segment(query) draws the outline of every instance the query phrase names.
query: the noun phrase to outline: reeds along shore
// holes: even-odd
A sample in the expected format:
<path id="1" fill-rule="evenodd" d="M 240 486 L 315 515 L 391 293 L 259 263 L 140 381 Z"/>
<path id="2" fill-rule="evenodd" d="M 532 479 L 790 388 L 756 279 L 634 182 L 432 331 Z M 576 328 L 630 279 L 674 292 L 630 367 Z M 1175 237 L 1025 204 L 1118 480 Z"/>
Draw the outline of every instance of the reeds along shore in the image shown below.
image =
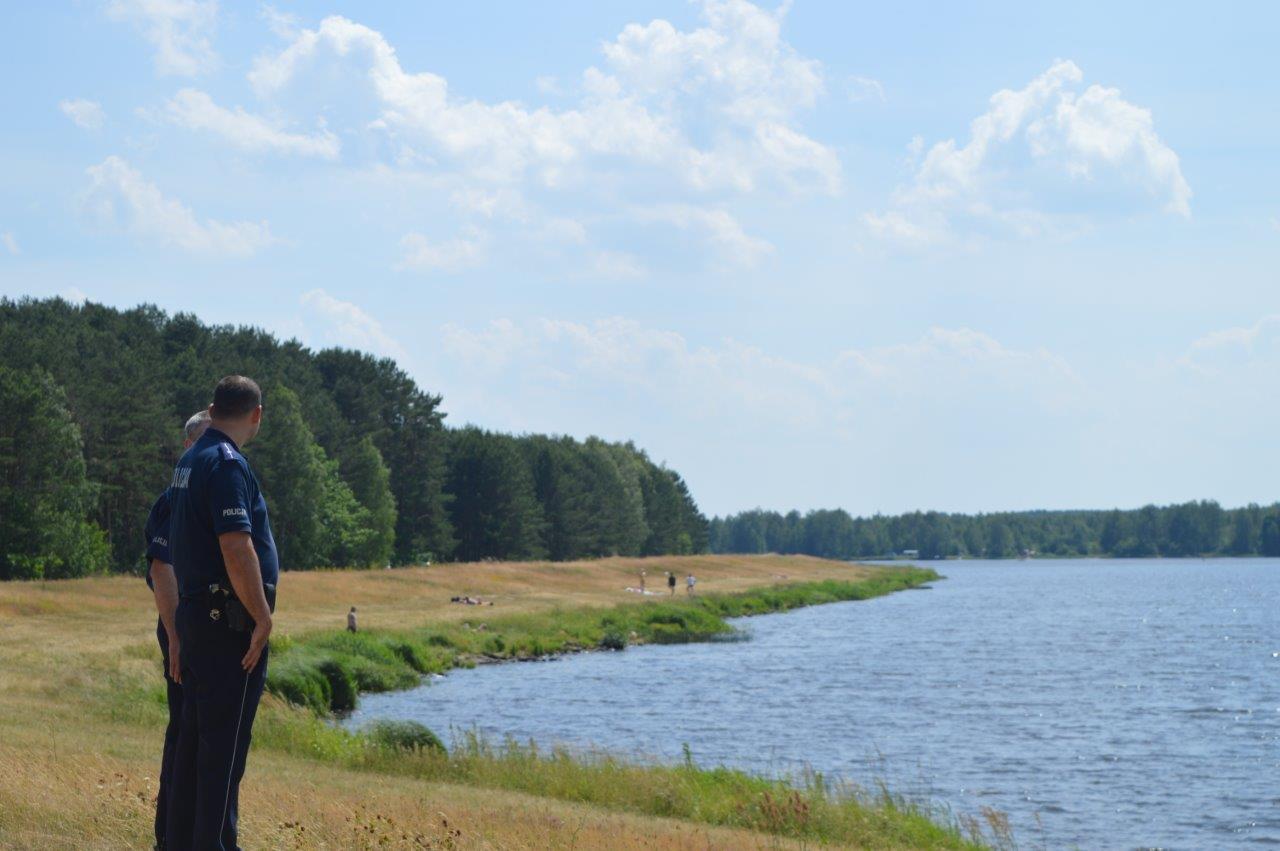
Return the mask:
<path id="1" fill-rule="evenodd" d="M 413 685 L 424 672 L 487 657 L 516 658 L 642 641 L 693 640 L 725 634 L 724 617 L 886 593 L 933 576 L 801 558 L 765 556 L 642 560 L 613 559 L 590 563 L 461 565 L 393 571 L 340 571 L 288 575 L 283 585 L 272 668 L 274 696 L 266 699 L 254 732 L 254 748 L 242 794 L 246 848 L 786 848 L 791 847 L 978 848 L 981 829 L 926 807 L 908 804 L 882 789 L 864 790 L 811 776 L 789 784 L 725 769 L 637 764 L 602 754 L 579 754 L 465 738 L 444 751 L 413 728 L 383 728 L 370 734 L 350 734 L 327 721 L 336 694 Z M 144 848 L 151 815 L 164 711 L 158 658 L 145 586 L 135 578 L 0 584 L 0 848 Z M 645 601 L 622 593 L 641 567 L 698 574 L 700 588 L 724 589 L 692 600 Z M 365 630 L 353 636 L 339 631 L 347 605 L 358 605 Z M 495 607 L 450 606 L 449 595 L 461 593 L 496 599 Z"/>

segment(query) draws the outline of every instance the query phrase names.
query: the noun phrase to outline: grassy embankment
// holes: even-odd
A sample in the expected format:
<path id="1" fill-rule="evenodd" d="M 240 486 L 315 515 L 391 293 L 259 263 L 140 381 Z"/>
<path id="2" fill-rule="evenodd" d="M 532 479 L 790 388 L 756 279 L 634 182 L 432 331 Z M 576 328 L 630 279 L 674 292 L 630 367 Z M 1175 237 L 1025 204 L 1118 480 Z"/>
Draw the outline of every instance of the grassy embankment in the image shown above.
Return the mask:
<path id="1" fill-rule="evenodd" d="M 872 847 L 968 847 L 970 839 L 934 814 L 904 804 L 887 794 L 834 786 L 816 777 L 792 786 L 722 769 L 634 764 L 618 759 L 471 741 L 457 744 L 448 755 L 429 748 L 405 750 L 389 741 L 337 730 L 316 712 L 268 696 L 259 717 L 250 769 L 242 793 L 246 847 L 583 848 L 799 847 L 815 842 Z M 283 582 L 272 680 L 274 689 L 319 707 L 353 698 L 352 690 L 411 686 L 423 671 L 473 663 L 478 656 L 517 658 L 632 641 L 694 640 L 725 633 L 724 616 L 884 593 L 927 578 L 802 558 L 701 557 L 647 561 L 651 577 L 666 569 L 696 572 L 703 585 L 725 590 L 692 602 L 644 600 L 622 593 L 642 562 L 620 558 L 591 564 L 473 565 L 390 571 L 289 574 Z M 164 710 L 145 588 L 137 579 L 115 578 L 0 586 L 0 846 L 56 848 L 144 847 Z M 347 605 L 358 605 L 366 631 L 352 638 L 339 631 Z M 450 606 L 447 597 L 461 593 L 496 599 L 493 607 Z"/>

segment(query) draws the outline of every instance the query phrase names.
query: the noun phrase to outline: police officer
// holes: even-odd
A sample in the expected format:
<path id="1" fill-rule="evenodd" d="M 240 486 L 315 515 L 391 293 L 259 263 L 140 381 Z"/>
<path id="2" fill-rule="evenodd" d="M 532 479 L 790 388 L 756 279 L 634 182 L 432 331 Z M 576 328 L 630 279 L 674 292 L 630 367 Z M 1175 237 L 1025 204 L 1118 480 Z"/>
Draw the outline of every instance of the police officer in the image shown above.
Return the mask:
<path id="1" fill-rule="evenodd" d="M 209 411 L 211 422 L 203 436 L 186 451 L 176 467 L 170 489 L 170 548 L 180 596 L 175 620 L 181 645 L 182 721 L 174 759 L 172 787 L 167 816 L 167 848 L 173 851 L 237 850 L 238 789 L 244 770 L 254 718 L 265 679 L 279 561 L 260 487 L 240 449 L 257 434 L 263 413 L 260 387 L 252 380 L 235 374 L 218 382 Z"/>
<path id="2" fill-rule="evenodd" d="M 169 716 L 164 738 L 154 826 L 157 850 L 166 848 L 166 814 L 172 778 L 172 769 L 182 713 L 182 693 L 180 685 L 180 644 L 177 636 L 175 619 L 179 596 L 169 550 L 170 516 L 169 493 L 167 489 L 159 495 L 152 508 L 145 525 L 147 570 L 146 580 L 153 593 L 158 616 L 156 634 L 163 658 Z M 208 411 L 200 411 L 188 419 L 184 428 L 184 450 L 188 448 L 202 435 L 209 423 Z"/>

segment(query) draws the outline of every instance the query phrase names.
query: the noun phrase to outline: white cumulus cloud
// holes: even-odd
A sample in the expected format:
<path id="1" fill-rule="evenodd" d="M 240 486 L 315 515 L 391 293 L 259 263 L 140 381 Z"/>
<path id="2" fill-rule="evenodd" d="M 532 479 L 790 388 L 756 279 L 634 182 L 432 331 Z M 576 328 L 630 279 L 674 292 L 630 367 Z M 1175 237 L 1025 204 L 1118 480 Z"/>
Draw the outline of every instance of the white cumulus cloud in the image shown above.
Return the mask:
<path id="1" fill-rule="evenodd" d="M 771 354 L 760 347 L 727 338 L 714 345 L 692 345 L 681 333 L 649 327 L 630 319 L 614 317 L 587 323 L 553 319 L 520 322 L 504 319 L 474 330 L 447 324 L 441 337 L 445 351 L 461 365 L 492 376 L 500 373 L 532 395 L 566 391 L 566 385 L 587 394 L 598 387 L 650 395 L 655 410 L 668 409 L 723 421 L 728 429 L 745 418 L 849 434 L 923 410 L 959 412 L 977 405 L 1008 405 L 1052 417 L 1082 401 L 1085 385 L 1064 359 L 1042 349 L 1024 350 L 1007 347 L 990 336 L 968 328 L 934 328 L 915 341 L 896 345 L 846 349 L 825 360 L 808 362 Z"/>
<path id="2" fill-rule="evenodd" d="M 177 200 L 164 196 L 158 187 L 146 180 L 139 172 L 118 156 L 109 156 L 101 163 L 86 170 L 91 182 L 81 201 L 83 210 L 104 224 L 116 225 L 137 236 L 169 244 L 194 253 L 219 257 L 244 257 L 254 254 L 276 241 L 271 234 L 267 223 L 237 222 L 226 223 L 212 219 L 199 219 L 191 209 Z"/>
<path id="3" fill-rule="evenodd" d="M 428 272 L 434 271 L 455 272 L 477 265 L 482 261 L 488 234 L 475 228 L 467 228 L 461 235 L 447 240 L 433 242 L 421 233 L 407 233 L 401 240 L 402 257 L 397 269 Z"/>
<path id="4" fill-rule="evenodd" d="M 102 127 L 105 119 L 105 114 L 100 104 L 94 101 L 85 99 L 67 99 L 59 102 L 59 109 L 78 126 L 84 129 L 96 130 Z"/>
<path id="5" fill-rule="evenodd" d="M 731 265 L 748 268 L 755 267 L 775 250 L 768 241 L 748 235 L 737 220 L 727 210 L 702 208 L 692 205 L 671 204 L 639 209 L 635 215 L 640 221 L 663 222 L 684 230 L 696 232 L 715 247 L 722 259 Z"/>
<path id="6" fill-rule="evenodd" d="M 750 266 L 772 250 L 766 241 L 744 236 L 733 219 L 733 205 L 749 194 L 839 194 L 844 178 L 836 151 L 804 131 L 801 118 L 824 96 L 826 86 L 821 64 L 796 52 L 783 35 L 787 5 L 771 11 L 746 0 L 695 0 L 701 21 L 685 29 L 662 19 L 629 24 L 601 44 L 599 61 L 576 74 L 538 80 L 538 103 L 469 96 L 439 73 L 409 66 L 387 35 L 357 20 L 334 14 L 307 28 L 291 20 L 281 31 L 288 43 L 256 59 L 247 77 L 273 123 L 248 127 L 249 115 L 218 113 L 218 123 L 244 138 L 277 139 L 283 128 L 303 126 L 318 112 L 349 148 L 402 181 L 420 179 L 449 187 L 451 204 L 465 216 L 459 227 L 484 227 L 485 241 L 466 235 L 443 241 L 417 234 L 405 236 L 402 268 L 455 269 L 475 264 L 491 244 L 499 250 L 511 243 L 549 255 L 538 243 L 547 221 L 599 221 L 600 206 L 631 211 L 653 206 L 702 208 L 717 211 L 703 216 L 682 215 L 686 229 L 704 239 L 703 249 Z M 581 269 L 614 267 L 621 277 L 634 277 L 635 264 L 619 262 L 585 237 L 552 241 L 581 243 Z M 200 102 L 201 114 L 212 113 L 212 104 Z"/>
<path id="7" fill-rule="evenodd" d="M 872 235 L 918 244 L 981 231 L 1023 236 L 1054 232 L 1063 222 L 1052 210 L 1054 196 L 1079 194 L 1101 203 L 1133 191 L 1157 201 L 1166 212 L 1189 217 L 1192 191 L 1182 173 L 1178 156 L 1156 133 L 1151 112 L 1124 99 L 1118 89 L 1094 85 L 1082 89 L 1083 71 L 1071 61 L 1058 61 L 1020 90 L 1002 90 L 991 96 L 989 109 L 971 122 L 969 139 L 962 145 L 952 138 L 932 145 L 918 162 L 911 181 L 895 193 L 892 207 L 883 213 L 868 213 L 863 219 Z"/>
<path id="8" fill-rule="evenodd" d="M 675 91 L 709 98 L 719 112 L 734 120 L 753 125 L 760 121 L 785 120 L 799 109 L 812 106 L 825 87 L 819 62 L 799 56 L 780 36 L 786 6 L 772 13 L 744 0 L 705 0 L 702 5 L 706 26 L 684 33 L 665 20 L 627 25 L 614 41 L 603 46 L 609 67 L 628 89 L 659 100 L 670 98 Z"/>
<path id="9" fill-rule="evenodd" d="M 1251 325 L 1222 329 L 1211 332 L 1192 342 L 1191 350 L 1203 351 L 1228 348 L 1253 349 L 1259 341 L 1280 332 L 1280 314 L 1270 314 L 1264 316 Z"/>
<path id="10" fill-rule="evenodd" d="M 173 123 L 190 129 L 206 131 L 222 138 L 240 149 L 255 152 L 269 152 L 310 156 L 331 160 L 337 158 L 340 152 L 340 143 L 336 136 L 327 130 L 311 135 L 291 133 L 281 129 L 264 119 L 238 108 L 231 110 L 218 105 L 203 91 L 188 88 L 180 91 L 165 104 L 166 118 Z"/>
<path id="11" fill-rule="evenodd" d="M 282 39 L 289 40 L 296 38 L 302 29 L 298 16 L 291 13 L 284 12 L 268 4 L 260 8 L 259 16 L 276 36 Z"/>
<path id="12" fill-rule="evenodd" d="M 381 323 L 356 304 L 335 298 L 323 289 L 315 289 L 303 294 L 300 299 L 300 304 L 326 320 L 330 334 L 339 345 L 401 360 L 406 359 L 406 349 L 384 329 Z"/>
<path id="13" fill-rule="evenodd" d="M 884 87 L 880 81 L 873 78 L 862 76 L 854 76 L 849 81 L 848 88 L 850 100 L 854 102 L 874 101 L 884 103 L 887 99 Z"/>
<path id="14" fill-rule="evenodd" d="M 460 96 L 438 73 L 405 70 L 393 45 L 377 30 L 338 15 L 324 19 L 316 29 L 302 30 L 286 48 L 257 62 L 248 77 L 260 95 L 286 103 L 290 92 L 332 85 L 335 67 L 348 83 L 362 78 L 369 94 L 370 114 L 359 121 L 432 158 L 487 181 L 516 181 L 530 176 L 549 188 L 574 183 L 592 168 L 619 171 L 621 164 L 675 177 L 688 188 L 750 190 L 769 180 L 793 187 L 835 191 L 840 184 L 840 166 L 834 152 L 802 133 L 794 123 L 796 113 L 813 105 L 823 86 L 819 64 L 799 56 L 781 37 L 782 12 L 767 12 L 744 0 L 705 0 L 701 4 L 706 26 L 684 33 L 665 21 L 628 25 L 614 41 L 604 44 L 604 68 L 589 67 L 582 75 L 580 98 L 572 108 L 530 107 L 514 101 L 489 102 Z M 696 144 L 686 125 L 707 112 L 716 116 L 721 129 L 710 143 Z"/>
<path id="15" fill-rule="evenodd" d="M 640 259 L 631 254 L 624 252 L 606 250 L 597 252 L 592 261 L 592 271 L 598 276 L 611 279 L 638 279 L 645 276 L 646 270 Z"/>
<path id="16" fill-rule="evenodd" d="M 154 47 L 156 69 L 161 75 L 194 76 L 216 67 L 218 59 L 211 43 L 211 37 L 216 24 L 219 4 L 214 0 L 111 0 L 106 7 L 107 15 L 115 20 L 128 22 L 135 26 Z"/>
<path id="17" fill-rule="evenodd" d="M 1001 389 L 1010 394 L 1024 393 L 1028 403 L 1055 410 L 1077 397 L 1085 385 L 1065 359 L 1042 348 L 1022 350 L 1008 347 L 989 335 L 969 328 L 948 328 L 934 327 L 917 340 L 903 344 L 842 351 L 836 359 L 836 374 L 846 393 L 856 397 L 859 388 L 874 385 L 884 391 L 895 386 L 907 388 L 927 383 L 934 398 L 956 398 L 985 384 L 987 391 Z"/>
<path id="18" fill-rule="evenodd" d="M 945 237 L 945 233 L 936 229 L 937 222 L 927 222 L 895 210 L 891 210 L 882 214 L 866 213 L 863 217 L 864 224 L 872 235 L 880 239 L 911 247 L 922 247 L 940 241 Z"/>
<path id="19" fill-rule="evenodd" d="M 1248 324 L 1213 330 L 1192 341 L 1181 357 L 1152 371 L 1155 378 L 1146 378 L 1135 386 L 1148 388 L 1152 409 L 1161 411 L 1162 428 L 1175 435 L 1181 433 L 1205 436 L 1196 447 L 1188 447 L 1187 458 L 1200 451 L 1219 452 L 1224 460 L 1236 458 L 1240 446 L 1273 446 L 1272 432 L 1280 410 L 1274 389 L 1280 369 L 1280 313 L 1269 313 Z M 1172 428 L 1162 420 L 1170 412 L 1176 412 L 1180 419 L 1197 421 L 1195 432 Z M 1255 469 L 1267 469 L 1267 458 L 1256 462 Z"/>

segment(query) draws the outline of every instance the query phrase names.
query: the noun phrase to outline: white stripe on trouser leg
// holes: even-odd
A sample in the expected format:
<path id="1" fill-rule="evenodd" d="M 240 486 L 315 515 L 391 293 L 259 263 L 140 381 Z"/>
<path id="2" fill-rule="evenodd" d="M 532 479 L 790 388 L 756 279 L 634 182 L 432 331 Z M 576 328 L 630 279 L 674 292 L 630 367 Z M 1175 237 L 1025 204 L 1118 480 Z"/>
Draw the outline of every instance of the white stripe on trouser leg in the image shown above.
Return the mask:
<path id="1" fill-rule="evenodd" d="M 218 833 L 220 837 L 228 816 L 230 794 L 233 780 L 238 749 L 238 740 L 242 724 L 249 680 L 252 674 L 248 672 L 245 676 L 245 681 L 235 735 L 231 754 L 232 758 L 227 780 L 226 791 L 224 802 L 224 810 L 219 824 Z"/>

